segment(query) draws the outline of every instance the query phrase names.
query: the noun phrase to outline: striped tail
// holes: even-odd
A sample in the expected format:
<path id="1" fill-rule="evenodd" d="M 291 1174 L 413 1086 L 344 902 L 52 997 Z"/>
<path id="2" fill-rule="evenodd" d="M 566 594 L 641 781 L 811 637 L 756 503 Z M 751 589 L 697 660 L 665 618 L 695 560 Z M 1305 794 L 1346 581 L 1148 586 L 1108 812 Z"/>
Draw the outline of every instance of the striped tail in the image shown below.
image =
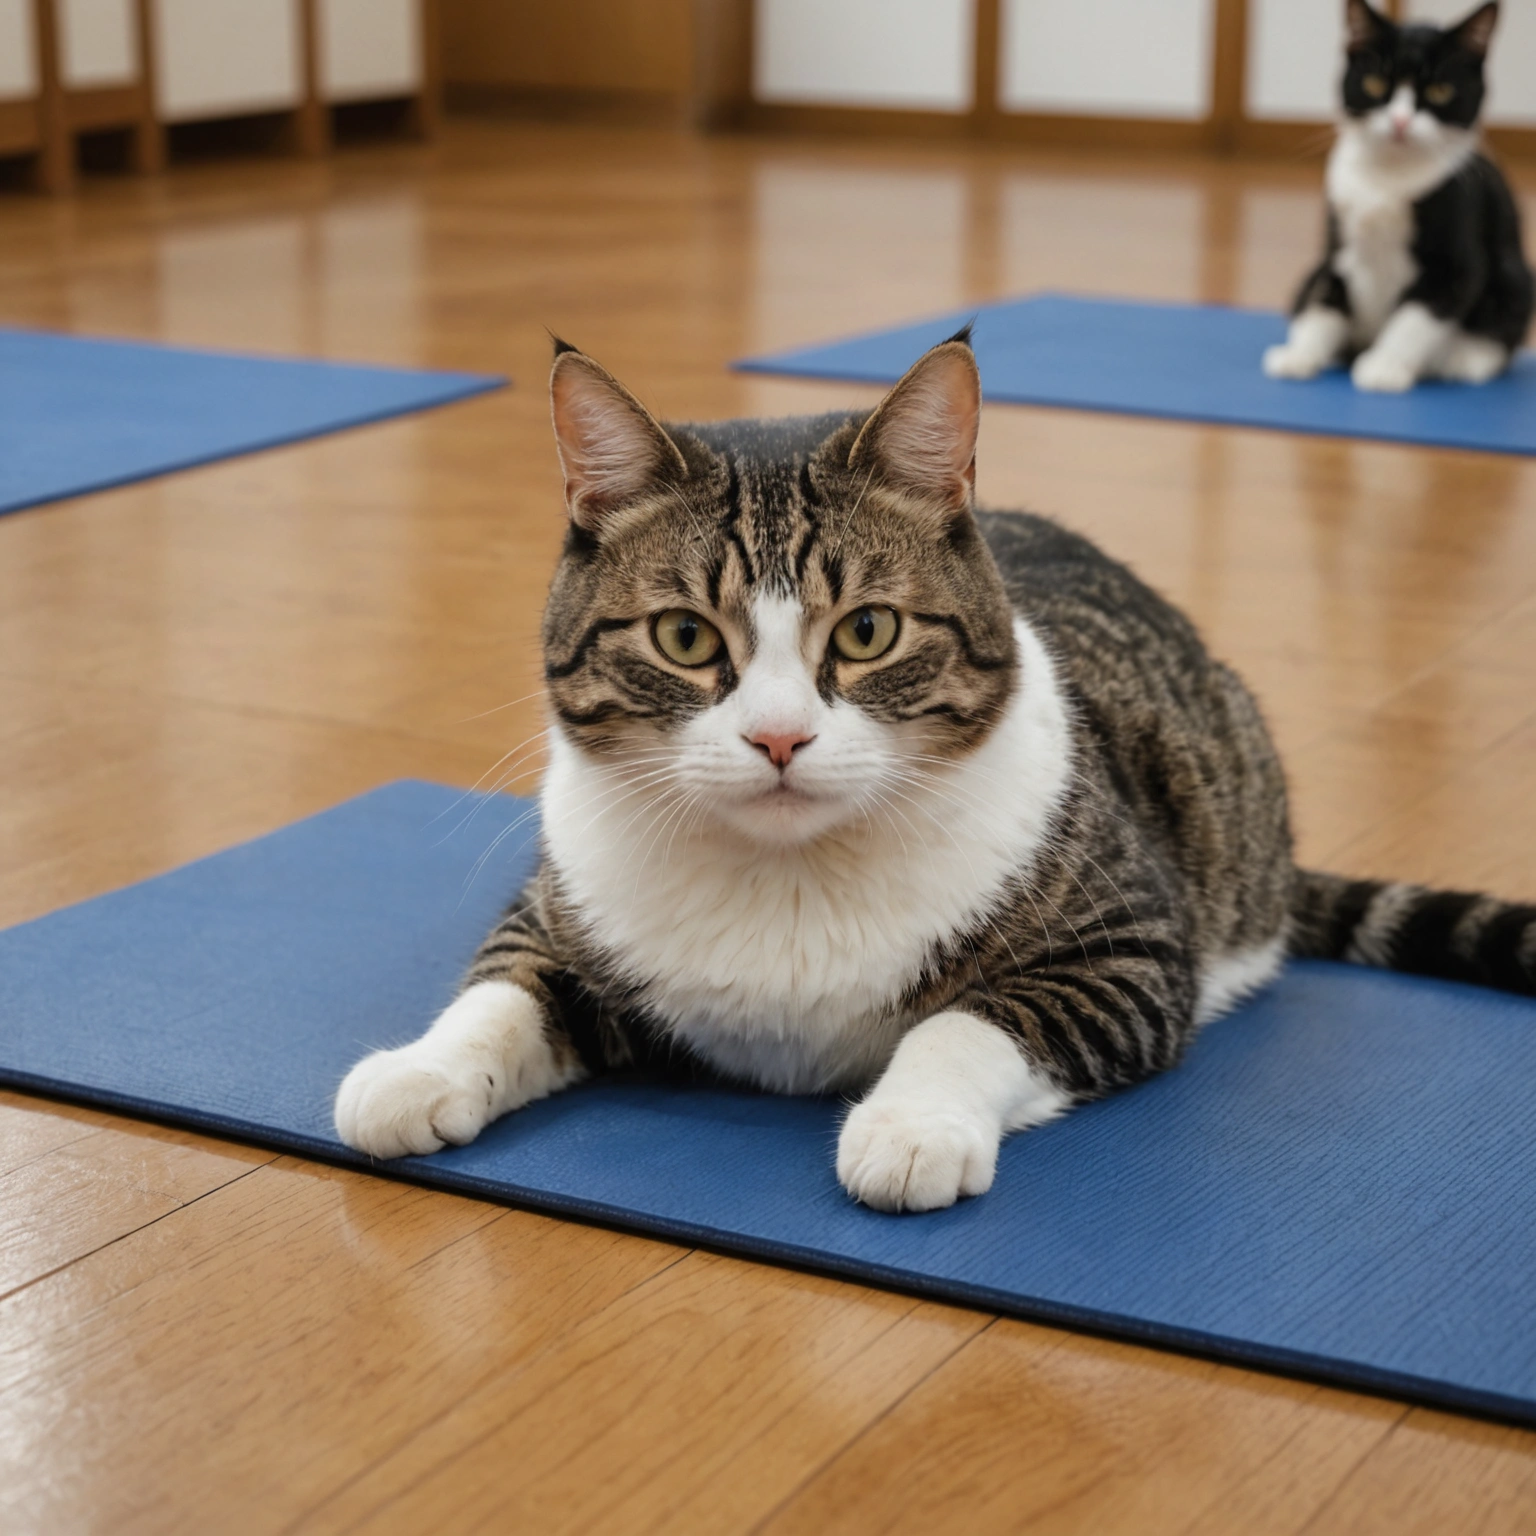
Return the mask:
<path id="1" fill-rule="evenodd" d="M 1525 995 L 1536 995 L 1536 906 L 1509 903 L 1487 895 L 1439 891 L 1405 883 L 1349 879 L 1299 869 L 1292 904 L 1291 954 L 1301 957 L 1335 959 L 1420 975 L 1462 981 Z"/>

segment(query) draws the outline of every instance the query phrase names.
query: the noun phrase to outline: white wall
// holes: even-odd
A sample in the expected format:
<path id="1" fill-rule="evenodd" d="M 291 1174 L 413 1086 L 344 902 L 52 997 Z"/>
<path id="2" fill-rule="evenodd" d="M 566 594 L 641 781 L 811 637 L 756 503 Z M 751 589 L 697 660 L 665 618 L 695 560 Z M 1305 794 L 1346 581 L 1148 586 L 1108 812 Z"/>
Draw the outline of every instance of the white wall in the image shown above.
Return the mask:
<path id="1" fill-rule="evenodd" d="M 1338 110 L 1338 86 L 1343 70 L 1344 25 L 1342 0 L 1249 0 L 1247 45 L 1246 110 L 1250 118 L 1307 121 L 1333 118 Z"/>
<path id="2" fill-rule="evenodd" d="M 56 0 L 62 81 L 68 86 L 78 88 L 118 86 L 134 83 L 140 77 L 134 0 Z"/>
<path id="3" fill-rule="evenodd" d="M 154 0 L 158 108 L 163 119 L 173 122 L 218 116 L 292 108 L 302 100 L 301 42 L 297 0 Z"/>
<path id="4" fill-rule="evenodd" d="M 1536 125 L 1536 0 L 1502 0 L 1498 22 L 1491 46 L 1487 68 L 1488 94 L 1483 120 L 1493 124 Z M 1475 8 L 1475 0 L 1406 0 L 1406 19 L 1443 25 L 1463 18 Z"/>
<path id="5" fill-rule="evenodd" d="M 0 99 L 32 97 L 38 93 L 37 60 L 33 21 L 32 0 L 0 0 Z"/>
<path id="6" fill-rule="evenodd" d="M 363 100 L 415 95 L 422 83 L 422 43 L 420 33 L 420 0 L 321 0 L 319 11 L 319 72 L 321 97 L 329 101 Z"/>
<path id="7" fill-rule="evenodd" d="M 756 0 L 753 94 L 763 102 L 919 109 L 964 112 L 973 104 L 974 0 Z"/>
<path id="8" fill-rule="evenodd" d="M 1209 114 L 1214 22 L 1214 0 L 1012 0 L 1005 0 L 1002 17 L 999 101 L 1005 108 L 1020 111 L 1201 120 Z"/>

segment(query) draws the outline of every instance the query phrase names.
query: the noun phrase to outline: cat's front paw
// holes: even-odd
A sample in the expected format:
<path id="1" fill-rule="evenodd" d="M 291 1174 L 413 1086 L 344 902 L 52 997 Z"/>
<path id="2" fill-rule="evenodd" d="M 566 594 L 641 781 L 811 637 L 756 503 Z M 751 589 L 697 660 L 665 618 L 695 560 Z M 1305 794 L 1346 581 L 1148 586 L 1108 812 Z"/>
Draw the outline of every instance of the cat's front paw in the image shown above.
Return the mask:
<path id="1" fill-rule="evenodd" d="M 1450 381 L 1482 385 L 1494 378 L 1508 366 L 1510 359 L 1509 351 L 1491 338 L 1463 333 L 1457 337 L 1448 350 L 1437 371 L 1439 377 Z"/>
<path id="2" fill-rule="evenodd" d="M 1287 343 L 1271 345 L 1263 354 L 1262 367 L 1267 377 L 1279 379 L 1306 380 L 1314 378 L 1325 366 L 1326 360 L 1317 356 L 1314 350 Z"/>
<path id="3" fill-rule="evenodd" d="M 439 1016 L 425 1036 L 401 1048 L 377 1051 L 354 1066 L 341 1083 L 334 1106 L 334 1125 L 347 1146 L 379 1158 L 422 1155 L 473 1141 L 488 1123 L 506 1113 L 577 1081 L 584 1069 L 568 1043 L 558 1052 L 544 1032 L 542 1007 L 527 990 L 503 979 L 471 985 Z"/>
<path id="4" fill-rule="evenodd" d="M 1372 349 L 1360 354 L 1351 368 L 1351 378 L 1355 388 L 1369 392 L 1401 393 L 1411 389 L 1417 380 L 1417 373 L 1409 362 L 1378 349 Z"/>
<path id="5" fill-rule="evenodd" d="M 495 1083 L 490 1075 L 448 1052 L 434 1051 L 428 1039 L 398 1049 L 379 1051 L 355 1065 L 344 1079 L 335 1101 L 334 1120 L 337 1132 L 348 1146 L 379 1159 L 434 1153 L 449 1144 L 462 1145 L 472 1142 L 495 1114 Z"/>
<path id="6" fill-rule="evenodd" d="M 852 1109 L 841 1132 L 837 1162 L 838 1178 L 851 1197 L 882 1211 L 928 1211 L 948 1207 L 960 1197 L 983 1194 L 993 1184 L 1001 1131 L 960 1108 L 908 1098 L 882 1099 L 878 1089 L 867 1100 Z"/>

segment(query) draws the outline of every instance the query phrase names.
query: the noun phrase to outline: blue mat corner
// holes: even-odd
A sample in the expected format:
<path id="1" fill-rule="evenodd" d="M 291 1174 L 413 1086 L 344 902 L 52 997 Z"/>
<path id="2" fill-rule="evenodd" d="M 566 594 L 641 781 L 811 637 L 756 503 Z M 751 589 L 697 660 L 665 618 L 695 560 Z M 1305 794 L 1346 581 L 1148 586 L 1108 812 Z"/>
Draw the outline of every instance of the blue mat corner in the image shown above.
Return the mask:
<path id="1" fill-rule="evenodd" d="M 1285 336 L 1286 320 L 1278 313 L 1205 305 L 1142 302 L 1044 293 L 951 313 L 929 320 L 822 344 L 744 359 L 733 366 L 742 371 L 881 384 L 894 383 L 920 354 L 974 319 L 973 341 L 986 395 L 995 401 L 1523 455 L 1536 454 L 1536 354 L 1525 350 L 1508 373 L 1484 386 L 1427 382 L 1401 396 L 1356 391 L 1342 369 L 1305 382 L 1267 379 L 1260 370 L 1263 350 Z"/>
<path id="2" fill-rule="evenodd" d="M 896 1218 L 854 1206 L 833 1177 L 838 1103 L 616 1079 L 583 1086 L 504 1118 L 468 1147 L 387 1165 L 387 1171 L 421 1182 L 971 1305 L 1536 1424 L 1536 1001 L 1350 967 L 1307 962 L 1201 1037 L 1180 1069 L 1005 1144 L 993 1191 L 945 1212 Z M 363 1162 L 338 1143 L 330 1123 L 330 1099 L 344 1071 L 369 1048 L 413 1038 L 452 994 L 458 974 L 537 856 L 527 803 L 404 781 L 177 871 L 0 933 L 0 1081 L 342 1162 Z M 509 828 L 482 869 L 476 859 Z"/>
<path id="3" fill-rule="evenodd" d="M 504 386 L 503 376 L 254 356 L 0 327 L 0 514 L 426 409 Z"/>

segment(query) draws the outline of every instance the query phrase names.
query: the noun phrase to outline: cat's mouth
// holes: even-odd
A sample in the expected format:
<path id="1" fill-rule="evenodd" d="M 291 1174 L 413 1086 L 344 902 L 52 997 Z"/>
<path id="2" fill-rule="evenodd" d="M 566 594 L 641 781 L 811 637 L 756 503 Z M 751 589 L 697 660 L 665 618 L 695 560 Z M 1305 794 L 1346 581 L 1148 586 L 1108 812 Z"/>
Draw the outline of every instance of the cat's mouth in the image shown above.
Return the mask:
<path id="1" fill-rule="evenodd" d="M 753 803 L 761 806 L 790 808 L 796 806 L 808 806 L 818 803 L 820 798 L 782 780 L 753 798 Z"/>
<path id="2" fill-rule="evenodd" d="M 776 845 L 799 844 L 815 839 L 843 822 L 852 811 L 841 798 L 815 794 L 781 779 L 779 783 L 739 798 L 730 798 L 718 804 L 718 812 L 726 821 L 753 839 Z"/>

